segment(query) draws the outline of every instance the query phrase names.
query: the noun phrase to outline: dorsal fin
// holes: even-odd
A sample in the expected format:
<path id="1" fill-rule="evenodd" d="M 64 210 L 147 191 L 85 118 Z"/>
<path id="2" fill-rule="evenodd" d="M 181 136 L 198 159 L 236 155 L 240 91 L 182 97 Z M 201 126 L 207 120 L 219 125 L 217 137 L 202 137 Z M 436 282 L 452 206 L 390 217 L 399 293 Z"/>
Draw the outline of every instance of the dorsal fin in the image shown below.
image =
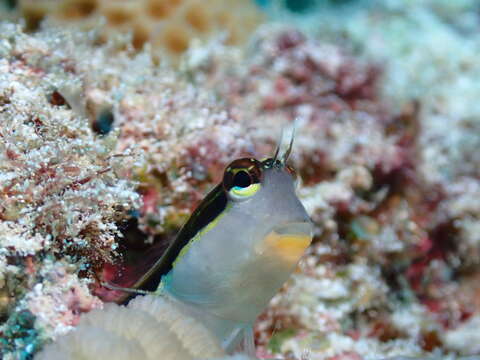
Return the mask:
<path id="1" fill-rule="evenodd" d="M 162 276 L 168 273 L 172 268 L 174 262 L 182 250 L 196 234 L 213 221 L 226 209 L 227 203 L 227 197 L 221 183 L 212 189 L 192 214 L 188 220 L 183 226 L 175 239 L 160 258 L 132 287 L 133 288 L 148 291 L 154 291 L 158 288 Z M 124 298 L 119 301 L 123 302 L 127 301 L 134 296 L 130 294 L 126 294 Z"/>

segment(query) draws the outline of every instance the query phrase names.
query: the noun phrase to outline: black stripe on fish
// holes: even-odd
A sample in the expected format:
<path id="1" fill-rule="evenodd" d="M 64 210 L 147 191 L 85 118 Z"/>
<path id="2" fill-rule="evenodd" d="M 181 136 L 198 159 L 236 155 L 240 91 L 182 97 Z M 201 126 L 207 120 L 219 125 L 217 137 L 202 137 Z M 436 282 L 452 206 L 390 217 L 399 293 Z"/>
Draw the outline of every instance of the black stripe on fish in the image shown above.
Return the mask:
<path id="1" fill-rule="evenodd" d="M 221 184 L 219 184 L 210 192 L 192 214 L 189 219 L 181 229 L 176 238 L 161 257 L 155 264 L 134 286 L 134 288 L 147 291 L 154 291 L 158 288 L 162 276 L 167 274 L 172 268 L 174 262 L 177 258 L 183 248 L 194 238 L 196 234 L 217 218 L 227 207 L 227 196 Z"/>

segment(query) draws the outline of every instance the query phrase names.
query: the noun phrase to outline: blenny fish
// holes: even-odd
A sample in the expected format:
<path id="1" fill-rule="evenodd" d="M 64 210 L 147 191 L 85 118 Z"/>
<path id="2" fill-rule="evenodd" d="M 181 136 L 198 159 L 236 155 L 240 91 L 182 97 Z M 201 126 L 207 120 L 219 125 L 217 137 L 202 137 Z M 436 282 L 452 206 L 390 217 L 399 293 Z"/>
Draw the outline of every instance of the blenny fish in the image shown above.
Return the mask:
<path id="1" fill-rule="evenodd" d="M 271 299 L 291 275 L 312 238 L 312 224 L 304 208 L 295 193 L 296 176 L 294 169 L 287 164 L 293 141 L 293 134 L 288 149 L 279 157 L 279 146 L 273 157 L 260 161 L 250 157 L 235 160 L 226 167 L 222 181 L 204 199 L 180 231 L 175 240 L 152 268 L 137 282 L 133 288 L 172 298 L 193 317 L 206 326 L 217 338 L 227 353 L 232 353 L 240 346 L 249 354 L 254 354 L 253 327 L 255 319 L 266 307 Z"/>
<path id="2" fill-rule="evenodd" d="M 281 157 L 278 148 L 273 157 L 260 161 L 249 157 L 236 160 L 226 167 L 222 181 L 210 192 L 193 213 L 174 241 L 150 270 L 130 290 L 109 285 L 110 289 L 125 290 L 124 303 L 130 300 L 134 292 L 148 295 L 133 299 L 128 305 L 106 304 L 104 310 L 95 310 L 82 317 L 77 329 L 49 345 L 37 355 L 36 359 L 94 359 L 110 356 L 131 360 L 136 358 L 175 360 L 188 360 L 223 356 L 240 350 L 244 352 L 224 359 L 254 359 L 253 324 L 258 315 L 265 309 L 271 299 L 289 277 L 312 239 L 312 223 L 295 192 L 296 174 L 287 163 L 293 141 L 293 135 L 288 148 Z"/>

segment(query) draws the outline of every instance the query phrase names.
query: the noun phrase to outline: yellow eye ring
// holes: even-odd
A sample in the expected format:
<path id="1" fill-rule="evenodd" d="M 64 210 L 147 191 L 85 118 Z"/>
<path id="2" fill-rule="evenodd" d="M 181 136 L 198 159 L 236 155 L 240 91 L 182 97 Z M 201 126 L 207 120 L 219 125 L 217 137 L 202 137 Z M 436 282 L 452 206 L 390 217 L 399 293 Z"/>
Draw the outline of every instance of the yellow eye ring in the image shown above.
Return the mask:
<path id="1" fill-rule="evenodd" d="M 235 199 L 244 199 L 252 196 L 260 189 L 261 185 L 260 183 L 256 183 L 252 184 L 247 187 L 241 187 L 235 186 L 231 188 L 229 192 L 231 196 Z"/>

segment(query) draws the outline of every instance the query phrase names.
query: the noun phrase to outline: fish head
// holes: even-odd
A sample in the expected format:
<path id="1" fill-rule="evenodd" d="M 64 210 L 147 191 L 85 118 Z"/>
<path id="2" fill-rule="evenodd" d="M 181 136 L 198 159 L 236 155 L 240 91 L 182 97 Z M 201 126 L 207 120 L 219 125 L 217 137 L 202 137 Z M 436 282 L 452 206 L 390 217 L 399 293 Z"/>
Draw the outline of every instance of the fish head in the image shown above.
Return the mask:
<path id="1" fill-rule="evenodd" d="M 297 177 L 294 169 L 282 161 L 273 157 L 261 161 L 251 158 L 243 158 L 234 161 L 226 168 L 222 184 L 228 199 L 229 215 L 238 221 L 235 228 L 246 233 L 243 241 L 250 241 L 245 246 L 253 250 L 253 256 L 268 258 L 275 258 L 289 266 L 296 264 L 312 240 L 313 226 L 307 213 L 296 194 Z"/>

